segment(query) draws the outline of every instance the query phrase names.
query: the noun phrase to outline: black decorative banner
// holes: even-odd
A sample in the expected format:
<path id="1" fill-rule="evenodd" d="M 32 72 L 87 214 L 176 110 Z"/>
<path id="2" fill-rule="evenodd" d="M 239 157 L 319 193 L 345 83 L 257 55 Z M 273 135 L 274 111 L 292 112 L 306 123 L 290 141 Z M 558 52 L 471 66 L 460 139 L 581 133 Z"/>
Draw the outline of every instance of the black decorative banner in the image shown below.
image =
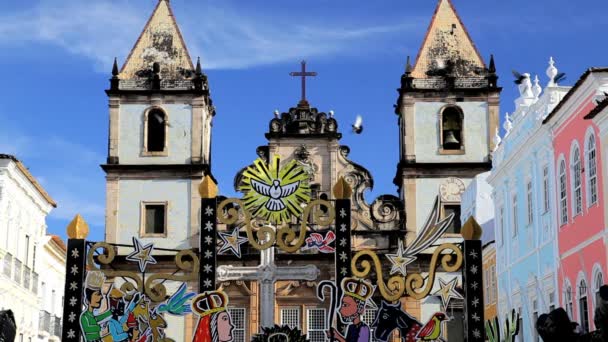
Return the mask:
<path id="1" fill-rule="evenodd" d="M 465 340 L 470 342 L 485 341 L 484 316 L 483 277 L 482 255 L 481 240 L 464 240 L 463 244 L 464 264 L 462 270 L 463 280 L 463 284 L 465 295 L 465 313 L 466 321 L 465 328 L 467 336 Z"/>
<path id="2" fill-rule="evenodd" d="M 216 288 L 216 278 L 217 256 L 216 246 L 217 220 L 217 197 L 211 198 L 202 198 L 201 205 L 201 218 L 200 241 L 200 259 L 199 282 L 199 294 L 208 291 L 214 291 Z"/>
<path id="3" fill-rule="evenodd" d="M 82 308 L 82 304 L 84 279 L 86 271 L 85 263 L 86 257 L 86 241 L 82 239 L 68 239 L 67 247 L 66 270 L 64 294 L 62 332 L 62 341 L 80 341 L 81 337 L 80 319 Z"/>
<path id="4" fill-rule="evenodd" d="M 338 291 L 337 298 L 341 298 L 342 292 L 340 288 L 340 284 L 344 278 L 352 276 L 351 267 L 351 203 L 350 199 L 336 199 L 335 209 L 336 221 L 335 264 L 336 284 Z"/>

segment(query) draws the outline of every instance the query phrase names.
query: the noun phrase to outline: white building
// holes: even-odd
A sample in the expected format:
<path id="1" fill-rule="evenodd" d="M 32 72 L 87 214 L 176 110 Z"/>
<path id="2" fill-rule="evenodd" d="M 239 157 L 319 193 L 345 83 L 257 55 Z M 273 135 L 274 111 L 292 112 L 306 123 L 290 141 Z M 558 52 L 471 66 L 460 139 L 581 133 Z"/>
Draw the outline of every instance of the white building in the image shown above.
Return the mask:
<path id="1" fill-rule="evenodd" d="M 41 257 L 39 261 L 39 272 L 40 282 L 39 295 L 40 299 L 39 318 L 39 339 L 42 341 L 61 341 L 61 318 L 63 310 L 63 298 L 65 277 L 66 246 L 59 236 L 55 235 L 47 235 L 41 239 L 40 245 L 42 246 Z"/>
<path id="2" fill-rule="evenodd" d="M 484 245 L 489 242 L 494 240 L 494 203 L 492 199 L 492 187 L 486 181 L 491 172 L 486 172 L 478 175 L 473 179 L 461 196 L 461 224 L 464 224 L 470 217 L 474 217 L 477 222 L 483 229 L 482 242 Z"/>
<path id="3" fill-rule="evenodd" d="M 39 331 L 39 313 L 41 300 L 40 271 L 44 266 L 40 256 L 44 254 L 41 250 L 46 237 L 46 217 L 56 204 L 35 179 L 21 162 L 11 155 L 0 154 L 0 309 L 9 309 L 13 311 L 17 326 L 17 341 L 34 341 L 38 339 Z"/>

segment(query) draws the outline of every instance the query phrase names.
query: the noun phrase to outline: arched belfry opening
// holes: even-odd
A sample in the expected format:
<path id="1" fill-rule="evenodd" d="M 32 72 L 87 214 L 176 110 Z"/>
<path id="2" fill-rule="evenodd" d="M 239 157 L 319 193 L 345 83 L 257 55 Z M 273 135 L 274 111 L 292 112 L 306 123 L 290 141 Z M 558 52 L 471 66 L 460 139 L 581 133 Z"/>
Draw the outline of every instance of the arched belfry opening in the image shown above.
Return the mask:
<path id="1" fill-rule="evenodd" d="M 150 110 L 147 116 L 146 128 L 147 128 L 146 142 L 147 152 L 162 152 L 165 150 L 166 142 L 166 133 L 167 117 L 164 111 L 156 108 Z"/>
<path id="2" fill-rule="evenodd" d="M 459 107 L 451 106 L 443 109 L 441 120 L 441 135 L 442 139 L 441 143 L 444 150 L 461 150 L 463 147 L 463 136 L 462 132 L 463 128 L 463 114 Z"/>

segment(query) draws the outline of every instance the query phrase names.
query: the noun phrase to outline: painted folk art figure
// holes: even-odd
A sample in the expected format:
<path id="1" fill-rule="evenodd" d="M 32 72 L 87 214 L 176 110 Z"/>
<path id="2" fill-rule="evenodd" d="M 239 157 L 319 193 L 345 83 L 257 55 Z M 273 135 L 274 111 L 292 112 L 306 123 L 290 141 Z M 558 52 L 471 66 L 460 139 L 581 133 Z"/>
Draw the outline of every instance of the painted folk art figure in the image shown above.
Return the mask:
<path id="1" fill-rule="evenodd" d="M 94 313 L 101 307 L 104 300 L 107 296 L 107 292 L 104 296 L 101 290 L 106 278 L 102 272 L 96 271 L 92 271 L 87 274 L 85 282 L 85 308 L 80 317 L 80 323 L 82 334 L 85 340 L 89 342 L 101 342 L 101 337 L 102 325 L 112 314 L 111 310 L 107 310 L 102 313 Z"/>
<path id="2" fill-rule="evenodd" d="M 227 310 L 228 302 L 228 296 L 222 291 L 217 290 L 203 293 L 195 296 L 192 302 L 192 311 L 200 317 L 196 329 L 194 333 L 193 342 L 231 342 L 233 339 L 232 333 L 234 328 L 230 314 Z"/>
<path id="3" fill-rule="evenodd" d="M 110 291 L 109 298 L 109 305 L 111 313 L 111 318 L 108 323 L 109 332 L 114 342 L 122 342 L 129 341 L 130 337 L 128 332 L 128 328 L 124 330 L 123 326 L 126 326 L 127 320 L 139 300 L 139 293 L 135 293 L 130 302 L 126 303 L 124 299 L 125 295 L 123 292 L 115 288 Z"/>
<path id="4" fill-rule="evenodd" d="M 400 302 L 392 304 L 383 300 L 372 324 L 375 339 L 381 342 L 387 342 L 395 329 L 399 330 L 401 336 L 405 337 L 405 342 L 412 342 L 417 341 L 416 337 L 423 325 L 406 312 L 402 310 Z"/>
<path id="5" fill-rule="evenodd" d="M 342 282 L 341 287 L 343 295 L 340 301 L 338 312 L 342 322 L 348 325 L 345 337 L 334 328 L 327 332 L 328 338 L 332 335 L 337 340 L 341 342 L 367 342 L 371 339 L 369 326 L 362 321 L 362 316 L 375 289 L 375 287 L 368 281 L 355 278 L 345 278 Z"/>

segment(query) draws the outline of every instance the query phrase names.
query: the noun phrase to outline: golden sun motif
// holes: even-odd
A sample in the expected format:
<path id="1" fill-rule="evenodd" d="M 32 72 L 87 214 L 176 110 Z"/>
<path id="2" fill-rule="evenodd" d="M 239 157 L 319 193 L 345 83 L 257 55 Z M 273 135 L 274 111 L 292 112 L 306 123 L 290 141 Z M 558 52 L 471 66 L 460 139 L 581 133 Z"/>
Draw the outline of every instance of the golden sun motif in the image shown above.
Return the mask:
<path id="1" fill-rule="evenodd" d="M 238 189 L 246 194 L 243 199 L 245 207 L 253 217 L 257 217 L 276 224 L 290 221 L 290 216 L 300 216 L 303 210 L 304 205 L 310 201 L 310 188 L 308 182 L 309 176 L 302 167 L 294 159 L 281 167 L 280 156 L 274 155 L 269 166 L 262 159 L 257 159 L 253 166 L 249 166 L 243 173 L 243 184 Z"/>

